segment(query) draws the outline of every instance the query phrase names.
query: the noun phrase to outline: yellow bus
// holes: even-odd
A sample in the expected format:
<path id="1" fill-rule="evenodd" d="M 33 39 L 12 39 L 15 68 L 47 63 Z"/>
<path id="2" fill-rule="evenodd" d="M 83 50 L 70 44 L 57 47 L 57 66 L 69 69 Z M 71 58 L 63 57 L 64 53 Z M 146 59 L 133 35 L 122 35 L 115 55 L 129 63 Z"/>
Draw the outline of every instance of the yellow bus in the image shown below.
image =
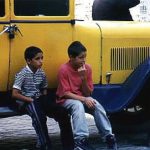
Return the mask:
<path id="1" fill-rule="evenodd" d="M 0 76 L 0 117 L 6 117 L 19 114 L 12 109 L 13 103 L 11 99 L 11 92 L 14 76 L 25 64 L 23 57 L 25 48 L 32 45 L 40 47 L 44 52 L 44 64 L 43 68 L 47 74 L 50 91 L 55 91 L 57 85 L 57 81 L 56 77 L 59 65 L 67 61 L 67 49 L 71 42 L 77 40 L 82 42 L 88 49 L 87 61 L 92 67 L 93 71 L 94 89 L 93 96 L 100 100 L 100 101 L 110 115 L 110 118 L 119 124 L 123 123 L 125 125 L 129 123 L 137 125 L 138 124 L 150 123 L 150 96 L 149 92 L 150 86 L 150 23 L 129 21 L 131 22 L 121 21 L 90 21 L 76 20 L 74 11 L 75 9 L 75 0 L 0 0 L 0 63 L 1 67 Z M 118 119 L 124 117 L 124 120 Z"/>

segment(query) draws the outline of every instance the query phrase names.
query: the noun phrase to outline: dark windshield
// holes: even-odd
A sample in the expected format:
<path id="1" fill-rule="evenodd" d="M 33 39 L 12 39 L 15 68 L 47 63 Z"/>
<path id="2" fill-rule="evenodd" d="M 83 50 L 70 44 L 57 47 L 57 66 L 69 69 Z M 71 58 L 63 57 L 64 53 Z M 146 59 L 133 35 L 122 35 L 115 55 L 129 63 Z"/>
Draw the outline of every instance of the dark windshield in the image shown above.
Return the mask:
<path id="1" fill-rule="evenodd" d="M 5 5 L 4 0 L 0 0 L 0 17 L 3 17 L 5 14 Z"/>
<path id="2" fill-rule="evenodd" d="M 47 16 L 67 16 L 69 13 L 69 0 L 14 0 L 14 14 L 17 16 L 40 16 L 38 15 Z"/>

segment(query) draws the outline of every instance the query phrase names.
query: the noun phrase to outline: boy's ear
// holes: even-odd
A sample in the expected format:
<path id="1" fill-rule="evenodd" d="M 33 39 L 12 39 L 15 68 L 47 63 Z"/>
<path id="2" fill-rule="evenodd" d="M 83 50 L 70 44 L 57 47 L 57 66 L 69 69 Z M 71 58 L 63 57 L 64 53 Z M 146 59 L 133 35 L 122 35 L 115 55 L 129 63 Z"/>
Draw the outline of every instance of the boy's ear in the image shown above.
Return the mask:
<path id="1" fill-rule="evenodd" d="M 31 62 L 31 60 L 30 59 L 26 59 L 27 64 L 30 64 Z"/>
<path id="2" fill-rule="evenodd" d="M 71 55 L 69 55 L 69 58 L 71 59 L 75 58 Z"/>
<path id="3" fill-rule="evenodd" d="M 75 58 L 71 56 L 73 55 L 69 55 L 70 61 L 71 59 L 71 61 Z"/>
<path id="4" fill-rule="evenodd" d="M 72 57 L 72 55 L 69 55 L 70 60 Z"/>

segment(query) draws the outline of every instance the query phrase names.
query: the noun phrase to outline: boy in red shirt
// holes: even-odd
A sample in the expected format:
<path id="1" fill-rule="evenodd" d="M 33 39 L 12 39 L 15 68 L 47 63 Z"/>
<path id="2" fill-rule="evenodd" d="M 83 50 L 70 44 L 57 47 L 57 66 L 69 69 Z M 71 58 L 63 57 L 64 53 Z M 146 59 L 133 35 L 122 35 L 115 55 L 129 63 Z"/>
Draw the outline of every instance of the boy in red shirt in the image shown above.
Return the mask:
<path id="1" fill-rule="evenodd" d="M 92 114 L 95 120 L 96 125 L 102 137 L 106 142 L 109 150 L 110 149 L 117 150 L 117 146 L 115 138 L 113 134 L 112 135 L 112 130 L 111 125 L 108 119 L 105 111 L 101 104 L 96 100 L 91 97 L 91 94 L 93 90 L 92 73 L 91 67 L 87 64 L 85 64 L 86 54 L 86 49 L 79 41 L 75 41 L 69 46 L 68 51 L 69 58 L 70 60 L 65 64 L 61 65 L 61 66 L 58 73 L 58 86 L 56 94 L 57 94 L 57 103 L 59 103 L 64 107 L 69 110 L 71 117 L 72 115 L 73 130 L 74 132 L 75 150 L 93 150 L 93 149 L 89 144 L 87 140 L 89 136 L 88 126 L 86 121 L 85 112 Z"/>

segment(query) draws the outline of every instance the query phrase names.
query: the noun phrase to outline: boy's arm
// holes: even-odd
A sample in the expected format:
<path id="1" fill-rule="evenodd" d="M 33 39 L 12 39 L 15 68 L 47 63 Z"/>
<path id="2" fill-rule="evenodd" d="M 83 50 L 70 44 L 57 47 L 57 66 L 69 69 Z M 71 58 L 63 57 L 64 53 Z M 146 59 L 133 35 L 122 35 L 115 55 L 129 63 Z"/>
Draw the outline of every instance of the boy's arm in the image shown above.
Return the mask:
<path id="1" fill-rule="evenodd" d="M 86 96 L 90 96 L 92 92 L 92 90 L 88 85 L 86 76 L 83 80 L 82 78 L 82 87 L 81 85 L 82 93 Z"/>
<path id="2" fill-rule="evenodd" d="M 43 80 L 40 88 L 42 89 L 40 90 L 42 95 L 47 95 L 47 91 L 48 83 L 47 78 L 45 72 L 44 73 Z"/>
<path id="3" fill-rule="evenodd" d="M 86 97 L 91 95 L 91 94 L 93 90 L 88 84 L 88 80 L 87 77 L 88 79 L 87 75 L 87 71 L 84 64 L 83 66 L 82 66 L 82 67 L 78 69 L 79 74 L 82 81 L 81 89 L 84 96 L 86 96 Z M 91 74 L 90 75 L 91 77 Z"/>
<path id="4" fill-rule="evenodd" d="M 19 100 L 26 102 L 32 102 L 34 100 L 32 98 L 28 97 L 25 96 L 21 94 L 20 90 L 13 88 L 12 93 L 12 97 Z"/>

